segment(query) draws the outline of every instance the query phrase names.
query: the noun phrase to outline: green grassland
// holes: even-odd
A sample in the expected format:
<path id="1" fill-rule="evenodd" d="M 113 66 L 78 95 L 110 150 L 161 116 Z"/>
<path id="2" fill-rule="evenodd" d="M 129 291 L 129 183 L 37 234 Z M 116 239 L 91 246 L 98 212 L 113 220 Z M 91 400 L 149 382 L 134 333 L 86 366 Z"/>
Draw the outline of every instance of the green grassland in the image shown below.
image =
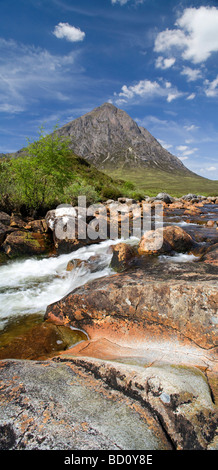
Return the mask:
<path id="1" fill-rule="evenodd" d="M 210 180 L 193 174 L 187 176 L 182 173 L 170 173 L 154 169 L 138 169 L 130 170 L 118 169 L 116 170 L 107 170 L 107 174 L 116 179 L 120 179 L 130 181 L 134 184 L 137 191 L 149 196 L 154 196 L 161 192 L 166 192 L 175 197 L 180 197 L 183 195 L 190 193 L 207 196 L 218 196 L 218 181 Z"/>

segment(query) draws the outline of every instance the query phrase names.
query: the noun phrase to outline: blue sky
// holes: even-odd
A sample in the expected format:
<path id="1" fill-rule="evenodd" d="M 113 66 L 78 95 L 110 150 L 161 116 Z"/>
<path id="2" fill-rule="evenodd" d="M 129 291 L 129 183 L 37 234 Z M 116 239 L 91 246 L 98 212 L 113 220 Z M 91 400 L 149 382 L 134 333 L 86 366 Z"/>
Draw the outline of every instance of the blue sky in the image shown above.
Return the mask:
<path id="1" fill-rule="evenodd" d="M 124 110 L 140 125 L 145 127 L 172 153 L 180 158 L 187 167 L 199 174 L 211 179 L 218 179 L 218 1 L 156 0 L 0 0 L 0 153 L 13 152 L 26 145 L 26 138 L 37 138 L 39 126 L 44 125 L 49 133 L 57 123 L 61 126 L 108 101 Z"/>

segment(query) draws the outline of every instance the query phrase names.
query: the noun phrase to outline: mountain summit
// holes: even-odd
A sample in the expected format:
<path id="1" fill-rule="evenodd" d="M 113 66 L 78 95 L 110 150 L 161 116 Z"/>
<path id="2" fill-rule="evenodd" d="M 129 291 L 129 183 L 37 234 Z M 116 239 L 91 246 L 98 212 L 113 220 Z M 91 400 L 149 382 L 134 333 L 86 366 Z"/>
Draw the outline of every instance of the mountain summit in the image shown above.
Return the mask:
<path id="1" fill-rule="evenodd" d="M 55 132 L 60 136 L 70 137 L 72 143 L 71 148 L 76 154 L 83 157 L 99 169 L 105 170 L 121 168 L 125 169 L 136 168 L 155 168 L 163 171 L 172 172 L 181 172 L 184 174 L 192 174 L 182 163 L 179 159 L 171 154 L 165 149 L 160 144 L 145 128 L 138 126 L 136 122 L 124 111 L 109 103 L 104 103 L 103 105 L 65 125 Z"/>

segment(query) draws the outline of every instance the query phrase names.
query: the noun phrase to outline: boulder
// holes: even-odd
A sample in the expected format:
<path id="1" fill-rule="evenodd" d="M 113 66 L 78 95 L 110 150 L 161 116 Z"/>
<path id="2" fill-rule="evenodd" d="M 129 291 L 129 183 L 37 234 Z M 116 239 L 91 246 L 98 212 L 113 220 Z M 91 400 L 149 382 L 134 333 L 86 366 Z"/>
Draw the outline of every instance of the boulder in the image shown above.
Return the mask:
<path id="1" fill-rule="evenodd" d="M 71 206 L 64 206 L 48 212 L 45 218 L 45 223 L 49 230 L 53 231 L 53 242 L 57 254 L 69 253 L 79 248 L 90 244 L 99 242 L 98 234 L 96 232 L 95 227 L 91 226 L 90 222 L 95 218 L 94 215 L 87 216 L 87 209 L 82 207 L 79 208 Z"/>
<path id="2" fill-rule="evenodd" d="M 5 253 L 11 258 L 18 256 L 33 255 L 39 255 L 47 253 L 52 249 L 50 237 L 46 234 L 42 234 L 38 233 L 22 231 L 16 231 L 9 234 L 3 243 L 2 247 Z"/>
<path id="3" fill-rule="evenodd" d="M 149 343 L 156 349 L 163 348 L 164 353 L 170 361 L 184 360 L 183 353 L 187 352 L 186 359 L 196 361 L 200 352 L 199 361 L 204 349 L 211 349 L 215 347 L 217 339 L 216 314 L 218 298 L 217 277 L 217 268 L 208 266 L 204 263 L 173 263 L 159 263 L 156 267 L 147 265 L 146 270 L 139 269 L 113 275 L 92 281 L 76 289 L 59 301 L 47 307 L 45 317 L 55 322 L 63 324 L 67 323 L 77 328 L 85 330 L 91 339 L 102 337 L 126 346 L 141 344 L 145 347 L 147 352 Z M 192 356 L 191 352 L 196 350 L 196 355 Z"/>
<path id="4" fill-rule="evenodd" d="M 1 246 L 5 239 L 8 233 L 8 226 L 6 226 L 0 222 L 0 246 Z"/>
<path id="5" fill-rule="evenodd" d="M 99 265 L 100 260 L 101 262 L 101 257 L 97 255 L 92 255 L 88 260 L 74 259 L 68 262 L 67 267 L 67 271 L 71 271 L 79 267 L 83 268 L 83 267 L 87 269 L 91 272 L 96 272 L 102 269 L 101 264 Z"/>
<path id="6" fill-rule="evenodd" d="M 138 250 L 139 254 L 160 253 L 168 253 L 172 251 L 179 252 L 188 252 L 196 246 L 196 243 L 188 233 L 178 226 L 166 226 L 168 227 L 161 228 L 154 230 L 149 231 L 144 234 L 140 241 Z"/>
<path id="7" fill-rule="evenodd" d="M 25 230 L 27 230 L 36 233 L 47 233 L 48 231 L 48 227 L 45 221 L 45 219 L 40 219 L 42 220 L 34 220 L 30 221 L 24 226 Z"/>
<path id="8" fill-rule="evenodd" d="M 210 264 L 216 266 L 218 266 L 218 242 L 207 249 L 206 253 L 201 257 L 200 261 L 202 261 L 205 263 Z"/>
<path id="9" fill-rule="evenodd" d="M 6 213 L 2 211 L 0 211 L 0 223 L 2 223 L 4 225 L 9 226 L 10 224 L 11 216 Z"/>
<path id="10" fill-rule="evenodd" d="M 26 224 L 26 223 L 23 219 L 18 216 L 14 214 L 12 214 L 10 220 L 10 226 L 17 229 L 24 229 L 24 228 Z"/>
<path id="11" fill-rule="evenodd" d="M 165 202 L 167 204 L 171 204 L 173 202 L 173 198 L 170 198 L 172 197 L 168 194 L 163 192 L 160 193 L 159 192 L 155 199 L 158 200 Z"/>
<path id="12" fill-rule="evenodd" d="M 117 243 L 119 244 L 112 246 L 113 253 L 110 266 L 113 269 L 117 272 L 121 272 L 128 268 L 130 262 L 135 255 L 136 257 L 137 251 L 136 247 L 130 245 L 125 243 Z"/>

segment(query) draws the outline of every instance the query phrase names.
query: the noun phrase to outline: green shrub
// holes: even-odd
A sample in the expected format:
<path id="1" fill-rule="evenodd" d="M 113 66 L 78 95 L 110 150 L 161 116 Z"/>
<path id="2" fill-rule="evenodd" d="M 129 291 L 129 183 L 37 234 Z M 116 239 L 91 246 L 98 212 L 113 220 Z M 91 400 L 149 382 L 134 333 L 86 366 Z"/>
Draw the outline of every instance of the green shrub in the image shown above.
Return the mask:
<path id="1" fill-rule="evenodd" d="M 85 196 L 87 204 L 89 205 L 99 201 L 100 199 L 99 193 L 92 186 L 88 184 L 84 181 L 76 181 L 70 185 L 66 188 L 65 189 L 65 202 L 69 204 L 76 205 L 77 205 L 78 200 L 78 196 Z"/>

